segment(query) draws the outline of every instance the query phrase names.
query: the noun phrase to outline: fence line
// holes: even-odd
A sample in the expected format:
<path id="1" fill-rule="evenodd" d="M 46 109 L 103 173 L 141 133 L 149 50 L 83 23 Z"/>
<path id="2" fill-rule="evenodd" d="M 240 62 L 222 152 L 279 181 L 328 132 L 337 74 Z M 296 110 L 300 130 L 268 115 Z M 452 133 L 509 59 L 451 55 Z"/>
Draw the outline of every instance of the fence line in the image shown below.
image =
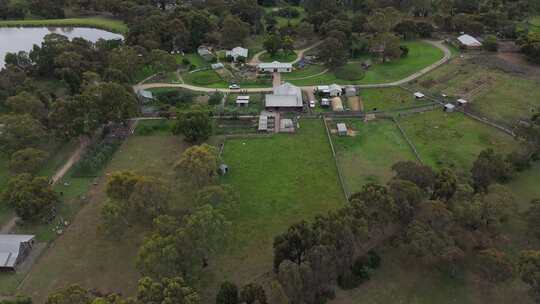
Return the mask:
<path id="1" fill-rule="evenodd" d="M 398 128 L 400 132 L 405 139 L 412 151 L 415 156 L 420 163 L 423 164 L 423 162 L 414 144 L 410 139 L 404 130 L 401 126 L 399 122 L 395 117 L 391 117 L 392 120 Z"/>
<path id="2" fill-rule="evenodd" d="M 338 174 L 338 176 L 343 193 L 347 202 L 349 202 L 349 195 L 341 169 L 335 150 L 335 148 L 332 141 L 330 131 L 325 118 L 322 118 L 325 128 L 328 140 L 331 148 L 332 154 L 332 155 L 334 159 Z"/>

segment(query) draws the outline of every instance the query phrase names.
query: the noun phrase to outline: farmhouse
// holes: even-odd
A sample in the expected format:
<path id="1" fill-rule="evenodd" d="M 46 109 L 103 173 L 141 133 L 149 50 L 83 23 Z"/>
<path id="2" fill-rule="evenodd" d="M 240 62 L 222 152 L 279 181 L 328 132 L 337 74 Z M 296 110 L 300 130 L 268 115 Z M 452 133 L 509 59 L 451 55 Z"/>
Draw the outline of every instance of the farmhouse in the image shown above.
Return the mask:
<path id="1" fill-rule="evenodd" d="M 278 86 L 273 89 L 273 94 L 269 94 L 265 96 L 265 104 L 266 108 L 272 108 L 279 109 L 283 108 L 288 109 L 303 108 L 303 102 L 301 89 L 289 83 L 285 83 L 279 86 Z"/>
<path id="2" fill-rule="evenodd" d="M 291 72 L 292 70 L 292 64 L 290 63 L 283 63 L 276 61 L 269 63 L 259 63 L 258 68 L 259 72 L 271 72 L 269 73 L 278 72 Z"/>
<path id="3" fill-rule="evenodd" d="M 247 59 L 248 55 L 248 49 L 239 46 L 237 47 L 236 47 L 231 50 L 227 50 L 225 54 L 227 58 L 228 57 L 231 57 L 234 62 L 235 62 L 239 59 L 244 58 L 242 59 Z"/>
<path id="4" fill-rule="evenodd" d="M 29 253 L 34 243 L 34 235 L 26 235 L 4 234 L 0 234 L 0 270 L 8 270 L 13 271 L 18 264 L 22 262 Z"/>
<path id="5" fill-rule="evenodd" d="M 481 47 L 483 45 L 478 40 L 470 35 L 466 34 L 459 36 L 457 39 L 460 46 L 460 47 L 468 49 L 477 49 Z"/>

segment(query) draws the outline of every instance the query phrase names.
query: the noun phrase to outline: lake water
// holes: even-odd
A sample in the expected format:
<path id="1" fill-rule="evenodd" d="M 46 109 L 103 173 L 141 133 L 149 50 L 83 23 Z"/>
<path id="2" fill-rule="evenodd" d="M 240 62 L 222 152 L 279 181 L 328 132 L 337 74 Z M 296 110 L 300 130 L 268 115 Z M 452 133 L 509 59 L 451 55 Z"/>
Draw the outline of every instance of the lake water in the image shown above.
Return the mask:
<path id="1" fill-rule="evenodd" d="M 122 35 L 117 34 L 98 29 L 77 27 L 30 27 L 16 28 L 0 28 L 0 68 L 4 67 L 4 60 L 6 53 L 10 52 L 29 51 L 32 49 L 34 44 L 42 45 L 43 39 L 47 34 L 54 33 L 64 35 L 70 39 L 80 37 L 90 41 L 95 42 L 100 39 L 123 39 Z"/>

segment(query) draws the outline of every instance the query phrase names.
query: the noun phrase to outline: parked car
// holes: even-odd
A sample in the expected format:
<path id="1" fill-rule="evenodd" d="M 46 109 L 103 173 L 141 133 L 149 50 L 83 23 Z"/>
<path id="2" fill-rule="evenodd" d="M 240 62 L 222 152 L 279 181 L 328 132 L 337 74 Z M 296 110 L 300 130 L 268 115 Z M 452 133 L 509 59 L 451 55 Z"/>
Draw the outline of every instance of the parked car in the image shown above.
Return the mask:
<path id="1" fill-rule="evenodd" d="M 309 103 L 309 107 L 311 108 L 315 108 L 315 101 L 314 100 L 310 100 Z"/>
<path id="2" fill-rule="evenodd" d="M 229 89 L 240 89 L 240 86 L 237 84 L 231 84 L 230 86 L 229 84 Z"/>

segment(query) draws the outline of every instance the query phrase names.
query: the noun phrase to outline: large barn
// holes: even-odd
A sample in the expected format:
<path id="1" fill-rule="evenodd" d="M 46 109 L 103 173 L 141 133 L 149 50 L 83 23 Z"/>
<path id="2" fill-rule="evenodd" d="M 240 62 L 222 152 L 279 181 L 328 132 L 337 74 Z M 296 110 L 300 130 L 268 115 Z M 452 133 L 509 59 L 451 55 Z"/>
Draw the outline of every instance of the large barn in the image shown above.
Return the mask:
<path id="1" fill-rule="evenodd" d="M 22 262 L 32 249 L 34 243 L 35 237 L 34 235 L 27 235 L 5 234 L 0 234 L 0 270 L 7 271 L 13 271 L 18 264 Z"/>

